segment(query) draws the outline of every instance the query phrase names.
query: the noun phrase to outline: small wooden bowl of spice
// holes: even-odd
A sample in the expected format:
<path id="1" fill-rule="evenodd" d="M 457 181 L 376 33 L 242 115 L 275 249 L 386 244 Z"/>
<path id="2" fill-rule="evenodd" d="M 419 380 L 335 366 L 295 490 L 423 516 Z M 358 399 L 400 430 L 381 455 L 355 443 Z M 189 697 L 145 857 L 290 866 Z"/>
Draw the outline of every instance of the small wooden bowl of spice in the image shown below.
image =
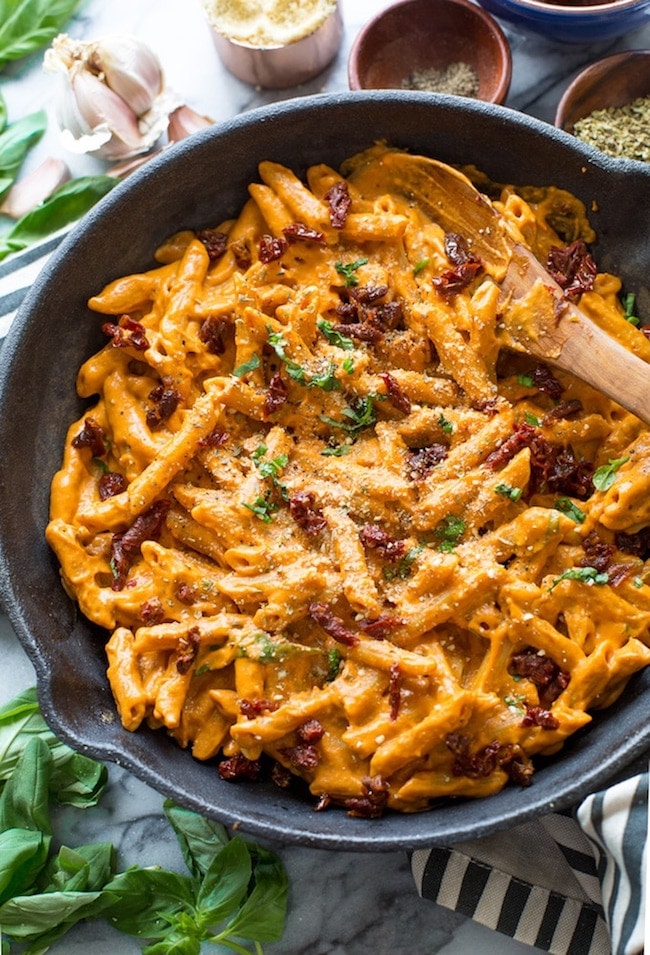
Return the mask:
<path id="1" fill-rule="evenodd" d="M 630 50 L 608 56 L 591 64 L 576 76 L 564 93 L 558 105 L 554 124 L 610 156 L 650 162 L 650 50 Z"/>
<path id="2" fill-rule="evenodd" d="M 504 103 L 509 90 L 512 70 L 511 50 L 504 33 L 494 18 L 471 0 L 401 0 L 386 8 L 363 27 L 354 40 L 348 60 L 348 81 L 351 89 L 410 89 L 469 97 L 495 103 Z"/>

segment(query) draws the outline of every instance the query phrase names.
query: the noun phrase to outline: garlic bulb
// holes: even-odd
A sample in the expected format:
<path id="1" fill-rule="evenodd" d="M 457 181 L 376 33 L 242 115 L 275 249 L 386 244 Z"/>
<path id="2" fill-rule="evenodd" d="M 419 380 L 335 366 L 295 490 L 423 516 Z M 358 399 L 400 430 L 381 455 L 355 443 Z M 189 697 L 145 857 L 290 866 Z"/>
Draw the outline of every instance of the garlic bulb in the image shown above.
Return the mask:
<path id="1" fill-rule="evenodd" d="M 147 152 L 153 148 L 167 128 L 170 114 L 180 103 L 165 87 L 163 73 L 157 57 L 149 47 L 135 37 L 115 35 L 91 42 L 78 41 L 60 33 L 44 56 L 44 67 L 47 72 L 59 74 L 63 82 L 56 107 L 57 116 L 65 146 L 72 151 L 92 154 L 102 158 L 120 160 Z"/>

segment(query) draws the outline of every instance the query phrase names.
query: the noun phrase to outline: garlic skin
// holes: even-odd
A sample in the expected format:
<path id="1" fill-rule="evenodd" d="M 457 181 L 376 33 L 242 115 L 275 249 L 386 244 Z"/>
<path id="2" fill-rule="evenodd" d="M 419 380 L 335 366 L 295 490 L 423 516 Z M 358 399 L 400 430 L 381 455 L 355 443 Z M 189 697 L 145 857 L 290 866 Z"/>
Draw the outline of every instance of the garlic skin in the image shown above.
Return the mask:
<path id="1" fill-rule="evenodd" d="M 65 147 L 73 152 L 90 154 L 104 159 L 122 160 L 151 151 L 167 128 L 170 114 L 180 104 L 177 98 L 165 88 L 163 72 L 157 57 L 147 46 L 135 37 L 116 35 L 92 42 L 78 41 L 60 33 L 44 55 L 44 70 L 60 76 L 61 86 L 56 106 L 56 114 Z"/>

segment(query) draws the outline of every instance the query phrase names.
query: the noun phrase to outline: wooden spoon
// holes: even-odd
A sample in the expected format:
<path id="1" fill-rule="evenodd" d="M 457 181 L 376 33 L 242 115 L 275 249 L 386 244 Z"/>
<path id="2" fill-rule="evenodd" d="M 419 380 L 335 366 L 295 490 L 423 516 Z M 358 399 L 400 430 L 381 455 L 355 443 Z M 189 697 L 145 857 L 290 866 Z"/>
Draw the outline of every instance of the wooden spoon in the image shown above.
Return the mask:
<path id="1" fill-rule="evenodd" d="M 501 286 L 504 300 L 515 304 L 526 297 L 521 308 L 504 308 L 505 344 L 514 349 L 531 354 L 578 377 L 650 424 L 650 365 L 634 354 L 605 332 L 575 305 L 564 298 L 562 290 L 529 249 L 509 235 L 506 224 L 489 200 L 479 192 L 467 177 L 452 167 L 427 157 L 389 151 L 359 169 L 366 183 L 370 178 L 377 187 L 398 193 L 411 200 L 446 231 L 459 233 L 467 239 L 473 252 L 481 258 L 485 269 Z"/>

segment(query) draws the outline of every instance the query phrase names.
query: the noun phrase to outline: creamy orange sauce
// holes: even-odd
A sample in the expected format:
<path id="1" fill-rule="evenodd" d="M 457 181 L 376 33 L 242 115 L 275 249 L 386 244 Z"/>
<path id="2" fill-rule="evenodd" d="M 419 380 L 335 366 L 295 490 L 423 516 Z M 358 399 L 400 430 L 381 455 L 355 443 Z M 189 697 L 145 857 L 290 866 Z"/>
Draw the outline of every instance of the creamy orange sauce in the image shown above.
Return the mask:
<path id="1" fill-rule="evenodd" d="M 306 781 L 313 795 L 368 813 L 370 804 L 407 812 L 427 809 L 441 796 L 484 796 L 528 775 L 534 754 L 552 754 L 650 660 L 647 567 L 624 538 L 648 525 L 650 442 L 638 419 L 565 373 L 553 373 L 562 395 L 551 396 L 534 384 L 537 361 L 505 351 L 497 282 L 482 270 L 456 294 L 441 294 L 434 282 L 450 269 L 443 230 L 398 193 L 367 196 L 360 174 L 349 183 L 351 207 L 343 227 L 332 227 L 327 192 L 344 177 L 326 165 L 310 168 L 305 184 L 285 167 L 266 161 L 238 219 L 219 224 L 227 250 L 213 262 L 201 238 L 185 230 L 157 251 L 159 266 L 146 273 L 118 278 L 89 301 L 92 309 L 121 328 L 122 348 L 111 341 L 79 371 L 78 391 L 95 403 L 69 430 L 61 469 L 53 481 L 47 539 L 60 560 L 63 582 L 85 615 L 108 631 L 108 676 L 124 726 L 135 732 L 143 722 L 166 730 L 199 759 L 267 756 Z M 524 193 L 506 187 L 495 204 L 515 237 L 538 254 L 590 233 L 582 205 L 551 188 Z M 488 457 L 526 425 L 542 444 L 579 462 L 586 474 L 609 465 L 611 486 L 598 489 L 588 479 L 578 494 L 541 477 L 536 444 L 528 442 L 500 460 Z M 603 274 L 583 297 L 591 315 L 643 358 L 650 358 L 649 342 L 623 318 L 618 279 Z M 297 222 L 320 236 L 287 242 L 279 258 L 260 259 L 260 237 L 279 237 Z M 560 690 L 549 694 L 529 666 L 532 656 L 550 661 Z M 90 418 L 102 436 L 99 448 L 79 440 Z M 595 540 L 608 547 L 608 571 L 593 567 Z M 133 531 L 159 507 L 160 522 L 133 537 Z M 113 495 L 99 497 L 107 474 L 120 476 Z M 562 238 L 550 222 L 557 207 L 564 211 Z M 360 326 L 380 333 L 358 338 Z M 553 410 L 576 401 L 568 415 Z"/>

